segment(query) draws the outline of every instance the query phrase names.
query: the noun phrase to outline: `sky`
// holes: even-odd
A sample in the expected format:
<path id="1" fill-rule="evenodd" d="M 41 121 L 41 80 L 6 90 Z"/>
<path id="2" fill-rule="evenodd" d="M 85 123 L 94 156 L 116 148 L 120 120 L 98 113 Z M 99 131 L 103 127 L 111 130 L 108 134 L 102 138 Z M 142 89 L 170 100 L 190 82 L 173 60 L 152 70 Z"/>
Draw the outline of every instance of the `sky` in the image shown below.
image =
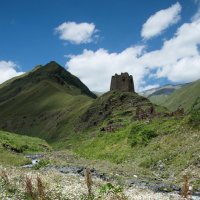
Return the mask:
<path id="1" fill-rule="evenodd" d="M 171 0 L 83 0 L 0 0 L 0 83 L 31 70 L 37 65 L 44 65 L 53 60 L 57 62 L 77 77 L 93 91 L 104 92 L 109 90 L 111 77 L 116 73 L 128 72 L 129 74 L 133 75 L 136 91 L 141 91 L 161 86 L 167 84 L 174 84 L 190 82 L 200 79 L 200 0 L 181 0 L 177 1 Z"/>

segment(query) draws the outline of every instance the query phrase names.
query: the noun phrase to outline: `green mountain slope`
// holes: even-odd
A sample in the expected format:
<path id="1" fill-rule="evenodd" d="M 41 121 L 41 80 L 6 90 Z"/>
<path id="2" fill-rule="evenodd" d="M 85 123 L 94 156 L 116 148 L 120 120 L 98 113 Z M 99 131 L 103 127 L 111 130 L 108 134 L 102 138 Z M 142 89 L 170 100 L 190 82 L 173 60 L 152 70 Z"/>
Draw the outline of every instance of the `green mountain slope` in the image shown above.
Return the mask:
<path id="1" fill-rule="evenodd" d="M 193 83 L 186 86 L 178 90 L 171 95 L 169 97 L 165 102 L 164 105 L 171 110 L 174 110 L 178 108 L 179 106 L 184 108 L 187 111 L 189 111 L 192 107 L 195 102 L 200 95 L 200 80 L 194 82 Z"/>
<path id="2" fill-rule="evenodd" d="M 157 179 L 161 179 L 171 183 L 181 183 L 183 174 L 191 170 L 195 174 L 200 174 L 199 165 L 200 161 L 198 158 L 200 151 L 200 145 L 199 123 L 199 112 L 194 115 L 178 116 L 169 116 L 167 110 L 160 106 L 153 105 L 149 100 L 135 93 L 109 92 L 96 99 L 83 114 L 80 120 L 79 127 L 84 132 L 69 136 L 68 138 L 53 144 L 57 148 L 69 148 L 81 156 L 94 161 L 99 160 L 103 162 L 102 167 L 106 167 L 106 162 L 117 164 L 121 167 L 121 174 L 131 177 L 137 175 L 141 177 L 148 177 L 153 180 Z M 155 115 L 142 119 L 138 119 L 136 115 L 136 109 L 138 106 L 142 109 L 148 111 L 152 105 L 155 110 Z M 195 175 L 191 175 L 190 180 L 195 187 L 199 187 L 198 179 Z"/>
<path id="3" fill-rule="evenodd" d="M 96 97 L 79 79 L 68 72 L 55 62 L 51 62 L 46 65 L 37 67 L 32 71 L 10 81 L 9 81 L 0 88 L 0 127 L 1 129 L 43 138 L 49 140 L 57 139 L 68 134 L 72 134 L 76 125 L 76 121 L 87 106 L 89 106 Z"/>
<path id="4" fill-rule="evenodd" d="M 165 111 L 165 109 L 160 106 L 154 106 L 153 105 L 147 98 L 141 96 L 136 93 L 128 92 L 110 91 L 97 98 L 84 114 L 82 115 L 80 124 L 87 128 L 94 126 L 95 126 L 108 123 L 118 123 L 125 121 L 130 118 L 134 119 L 136 115 L 136 111 L 137 107 L 139 107 L 144 110 L 148 110 L 152 105 L 156 111 L 154 112 Z"/>
<path id="5" fill-rule="evenodd" d="M 164 106 L 170 110 L 170 111 L 174 111 L 178 108 L 180 107 L 185 109 L 186 112 L 189 112 L 194 104 L 198 97 L 200 97 L 200 80 L 198 80 L 194 82 L 181 85 L 178 85 L 171 94 L 166 94 L 162 92 L 162 87 L 161 90 L 157 89 L 158 91 L 155 92 L 149 95 L 148 98 L 152 103 L 159 105 Z"/>
<path id="6" fill-rule="evenodd" d="M 42 152 L 51 150 L 50 146 L 43 140 L 38 138 L 31 137 L 18 135 L 19 134 L 9 133 L 11 132 L 0 131 L 0 164 L 7 165 L 21 165 L 31 162 L 22 155 L 25 153 L 31 153 Z"/>

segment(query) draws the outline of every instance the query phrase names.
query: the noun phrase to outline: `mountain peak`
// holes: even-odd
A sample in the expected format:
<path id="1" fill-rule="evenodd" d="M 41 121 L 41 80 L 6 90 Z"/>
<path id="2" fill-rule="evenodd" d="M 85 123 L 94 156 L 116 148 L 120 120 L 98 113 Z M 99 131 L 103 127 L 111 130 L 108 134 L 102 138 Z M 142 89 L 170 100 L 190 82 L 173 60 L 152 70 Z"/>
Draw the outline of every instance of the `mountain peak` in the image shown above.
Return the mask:
<path id="1" fill-rule="evenodd" d="M 58 67 L 61 67 L 61 65 L 60 65 L 55 61 L 51 61 L 44 66 Z"/>
<path id="2" fill-rule="evenodd" d="M 22 92 L 29 90 L 32 88 L 34 88 L 38 87 L 38 92 L 40 89 L 41 85 L 47 84 L 52 85 L 49 87 L 56 88 L 58 89 L 56 90 L 63 90 L 67 93 L 74 95 L 82 94 L 88 96 L 92 98 L 96 98 L 96 95 L 91 92 L 80 80 L 80 79 L 73 75 L 60 65 L 54 61 L 52 61 L 43 66 L 41 65 L 36 66 L 33 70 L 23 76 L 10 81 L 9 83 L 4 86 L 6 87 L 1 87 L 0 94 L 5 94 L 0 98 L 0 102 L 2 102 L 11 98 L 13 98 Z"/>
<path id="3" fill-rule="evenodd" d="M 32 77 L 35 77 L 35 79 L 44 80 L 50 80 L 55 82 L 63 86 L 71 85 L 79 89 L 80 89 L 81 93 L 84 94 L 85 94 L 93 98 L 96 98 L 96 95 L 91 92 L 87 87 L 87 86 L 82 83 L 80 79 L 73 75 L 69 72 L 63 67 L 56 62 L 54 61 L 52 61 L 41 67 L 29 74 L 31 78 Z"/>

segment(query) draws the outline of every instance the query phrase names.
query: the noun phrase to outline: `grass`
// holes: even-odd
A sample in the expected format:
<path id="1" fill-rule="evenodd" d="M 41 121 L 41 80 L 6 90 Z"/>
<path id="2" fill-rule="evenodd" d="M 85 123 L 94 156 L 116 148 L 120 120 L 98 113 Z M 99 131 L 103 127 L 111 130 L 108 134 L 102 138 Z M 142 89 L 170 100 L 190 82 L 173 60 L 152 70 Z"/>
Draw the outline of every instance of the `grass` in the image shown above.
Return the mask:
<path id="1" fill-rule="evenodd" d="M 7 130 L 21 134 L 39 137 L 45 139 L 52 144 L 55 149 L 70 149 L 78 155 L 93 160 L 107 161 L 119 165 L 129 164 L 132 169 L 128 168 L 133 173 L 154 177 L 156 172 L 160 178 L 168 179 L 173 175 L 175 181 L 179 181 L 182 172 L 192 166 L 197 173 L 198 171 L 197 167 L 199 163 L 198 156 L 200 152 L 200 145 L 199 126 L 195 126 L 199 121 L 199 111 L 196 109 L 189 115 L 182 118 L 170 117 L 157 117 L 140 121 L 137 121 L 136 114 L 136 108 L 140 106 L 143 110 L 147 110 L 152 105 L 149 100 L 134 93 L 123 93 L 115 91 L 104 94 L 95 100 L 95 96 L 75 77 L 67 72 L 55 63 L 49 65 L 51 66 L 40 67 L 31 72 L 10 81 L 0 87 L 0 129 Z M 49 147 L 45 141 L 40 139 L 27 137 L 0 131 L 0 163 L 8 165 L 21 165 L 31 161 L 24 158 L 23 153 L 36 152 L 43 151 Z M 199 81 L 198 81 L 177 91 L 171 95 L 172 99 L 167 102 L 172 110 L 183 104 L 187 112 L 199 94 Z M 121 126 L 113 132 L 99 131 L 110 124 L 119 125 Z M 154 106 L 156 113 L 167 113 L 166 109 L 161 106 Z M 49 164 L 45 161 L 38 164 L 38 168 Z"/>
<path id="2" fill-rule="evenodd" d="M 154 103 L 167 107 L 169 110 L 173 111 L 177 109 L 180 106 L 184 108 L 186 112 L 189 112 L 191 109 L 196 100 L 200 97 L 200 80 L 198 80 L 181 88 L 177 90 L 170 95 L 166 97 L 165 95 L 161 95 L 155 96 L 150 97 L 150 100 Z"/>
<path id="3" fill-rule="evenodd" d="M 88 90 L 88 88 L 75 77 L 58 65 L 49 63 L 51 64 L 39 68 L 7 83 L 0 87 L 0 129 L 21 134 L 26 134 L 26 135 L 39 137 L 51 141 L 58 140 L 65 135 L 74 134 L 75 130 L 74 130 L 78 125 L 77 121 L 82 114 L 92 102 L 95 95 Z"/>
<path id="4" fill-rule="evenodd" d="M 199 161 L 197 159 L 200 152 L 200 137 L 198 128 L 193 128 L 189 123 L 188 116 L 182 118 L 170 117 L 161 117 L 152 119 L 150 122 L 146 121 L 127 121 L 126 126 L 121 129 L 114 132 L 102 132 L 97 129 L 93 129 L 87 136 L 83 135 L 73 136 L 64 141 L 60 146 L 66 146 L 71 148 L 77 154 L 91 160 L 102 160 L 124 166 L 124 170 L 130 170 L 130 175 L 137 174 L 140 176 L 144 176 L 155 177 L 155 173 L 161 178 L 167 181 L 173 175 L 173 183 L 181 183 L 182 179 L 182 173 L 191 167 L 195 173 L 199 173 L 198 165 Z M 192 183 L 197 183 L 197 177 L 193 177 Z M 126 165 L 130 167 L 125 168 Z M 198 183 L 196 187 L 199 187 Z"/>
<path id="5" fill-rule="evenodd" d="M 7 165 L 18 165 L 16 166 L 27 164 L 31 161 L 23 156 L 25 154 L 40 152 L 43 152 L 51 150 L 51 147 L 43 140 L 42 139 L 25 136 L 18 135 L 13 133 L 2 131 L 0 131 L 0 164 Z"/>

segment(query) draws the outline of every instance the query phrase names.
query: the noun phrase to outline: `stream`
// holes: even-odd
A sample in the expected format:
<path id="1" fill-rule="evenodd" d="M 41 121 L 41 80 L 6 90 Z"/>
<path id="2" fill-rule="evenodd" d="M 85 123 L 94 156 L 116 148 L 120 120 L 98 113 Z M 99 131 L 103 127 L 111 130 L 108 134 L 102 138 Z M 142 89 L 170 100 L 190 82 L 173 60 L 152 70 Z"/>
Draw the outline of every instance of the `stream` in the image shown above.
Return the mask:
<path id="1" fill-rule="evenodd" d="M 125 179 L 124 184 L 130 187 L 136 187 L 145 189 L 146 188 L 151 190 L 155 192 L 168 193 L 174 193 L 172 192 L 179 193 L 180 195 L 181 189 L 181 188 L 176 186 L 172 184 L 166 184 L 162 182 L 150 182 L 147 180 L 131 179 L 133 180 L 126 180 Z M 73 166 L 57 166 L 51 165 L 47 167 L 46 166 L 46 170 L 55 169 L 61 173 L 68 174 L 68 173 L 79 174 L 80 176 L 84 176 L 84 171 L 86 168 L 87 167 Z M 43 156 L 44 155 L 38 154 L 34 154 L 36 155 L 27 155 L 24 157 L 31 159 L 31 164 L 25 165 L 21 167 L 25 168 L 31 168 L 38 163 Z M 93 168 L 94 169 L 90 169 L 93 177 L 99 178 L 105 181 L 114 181 L 115 179 L 115 177 L 110 177 L 103 173 L 98 172 L 98 171 Z M 200 200 L 200 190 L 196 192 L 191 196 L 191 200 Z"/>

